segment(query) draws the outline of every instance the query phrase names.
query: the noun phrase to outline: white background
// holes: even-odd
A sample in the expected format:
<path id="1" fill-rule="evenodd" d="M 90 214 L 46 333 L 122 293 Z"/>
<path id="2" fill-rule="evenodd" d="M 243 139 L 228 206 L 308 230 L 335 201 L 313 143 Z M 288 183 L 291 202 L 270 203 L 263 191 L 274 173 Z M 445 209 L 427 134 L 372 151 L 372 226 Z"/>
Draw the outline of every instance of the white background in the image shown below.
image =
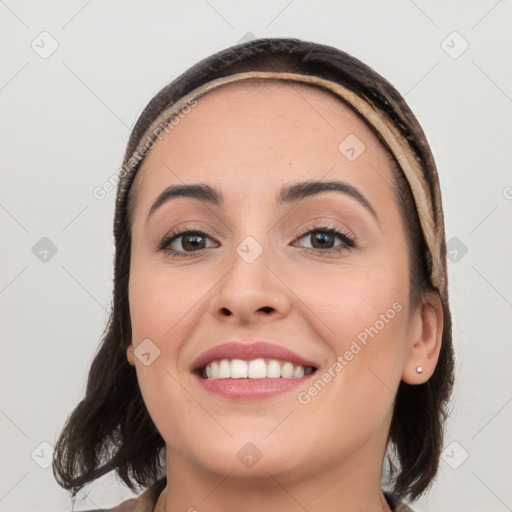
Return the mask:
<path id="1" fill-rule="evenodd" d="M 449 279 L 457 361 L 457 382 L 440 475 L 430 494 L 414 506 L 417 511 L 458 512 L 512 510 L 512 390 L 510 373 L 512 349 L 512 174 L 511 170 L 512 100 L 512 4 L 510 0 L 440 1 L 317 1 L 293 0 L 231 2 L 227 0 L 159 1 L 1 1 L 0 6 L 0 47 L 1 177 L 0 198 L 1 244 L 0 285 L 2 346 L 0 400 L 1 455 L 0 511 L 71 511 L 71 502 L 44 464 L 66 419 L 84 393 L 87 372 L 104 328 L 111 298 L 113 243 L 112 229 L 115 191 L 98 201 L 91 192 L 119 170 L 129 132 L 147 102 L 164 85 L 200 59 L 252 36 L 296 37 L 337 46 L 367 63 L 397 86 L 415 112 L 430 141 L 440 174 L 451 259 Z M 85 490 L 75 509 L 110 507 L 133 495 L 109 475 Z M 57 247 L 57 253 L 43 263 L 31 250 L 45 236 Z M 37 53 L 51 50 L 52 38 L 59 46 L 47 59 Z"/>

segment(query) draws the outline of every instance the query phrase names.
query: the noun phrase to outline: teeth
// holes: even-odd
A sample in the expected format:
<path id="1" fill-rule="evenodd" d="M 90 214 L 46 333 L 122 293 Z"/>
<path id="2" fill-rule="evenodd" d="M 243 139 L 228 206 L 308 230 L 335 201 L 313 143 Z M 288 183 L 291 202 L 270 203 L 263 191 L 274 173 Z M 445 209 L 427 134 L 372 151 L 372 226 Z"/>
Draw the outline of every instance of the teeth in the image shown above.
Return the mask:
<path id="1" fill-rule="evenodd" d="M 225 359 L 218 361 L 213 361 L 203 369 L 203 377 L 211 379 L 223 379 L 227 378 L 236 379 L 246 379 L 281 378 L 301 378 L 310 374 L 314 371 L 312 367 L 305 367 L 288 362 L 282 362 L 275 360 L 266 360 L 262 358 L 258 358 L 250 361 L 235 359 L 231 360 Z"/>
<path id="2" fill-rule="evenodd" d="M 229 378 L 231 374 L 231 367 L 230 362 L 226 359 L 224 359 L 220 361 L 219 366 L 218 377 L 216 378 Z"/>
<path id="3" fill-rule="evenodd" d="M 210 367 L 211 378 L 214 379 L 219 378 L 219 363 L 215 361 L 214 363 L 213 361 Z M 206 373 L 208 374 L 208 366 L 206 369 Z"/>
<path id="4" fill-rule="evenodd" d="M 231 373 L 230 377 L 234 379 L 241 378 L 248 378 L 248 366 L 246 362 L 242 360 L 234 359 L 231 362 L 231 368 L 230 366 Z"/>
<path id="5" fill-rule="evenodd" d="M 252 379 L 259 379 L 267 377 L 267 368 L 265 363 L 263 359 L 257 359 L 249 362 L 248 369 L 248 377 Z"/>
<path id="6" fill-rule="evenodd" d="M 304 367 L 302 366 L 296 366 L 294 369 L 293 377 L 296 378 L 300 378 L 304 377 Z"/>
<path id="7" fill-rule="evenodd" d="M 292 378 L 294 373 L 294 365 L 289 362 L 284 363 L 284 364 L 281 369 L 281 376 L 284 378 Z"/>
<path id="8" fill-rule="evenodd" d="M 266 370 L 267 378 L 279 378 L 281 375 L 281 370 L 279 362 L 275 360 L 270 360 L 267 366 Z"/>

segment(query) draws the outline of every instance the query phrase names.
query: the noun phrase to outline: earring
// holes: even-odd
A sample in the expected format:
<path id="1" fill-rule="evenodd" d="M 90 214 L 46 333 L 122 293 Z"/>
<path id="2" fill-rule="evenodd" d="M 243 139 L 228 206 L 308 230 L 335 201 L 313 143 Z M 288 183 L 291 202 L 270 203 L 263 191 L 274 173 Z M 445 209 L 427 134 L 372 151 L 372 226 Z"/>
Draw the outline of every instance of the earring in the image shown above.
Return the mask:
<path id="1" fill-rule="evenodd" d="M 423 368 L 421 366 L 417 366 L 419 367 L 416 367 L 416 370 L 418 374 L 422 373 L 423 372 Z"/>

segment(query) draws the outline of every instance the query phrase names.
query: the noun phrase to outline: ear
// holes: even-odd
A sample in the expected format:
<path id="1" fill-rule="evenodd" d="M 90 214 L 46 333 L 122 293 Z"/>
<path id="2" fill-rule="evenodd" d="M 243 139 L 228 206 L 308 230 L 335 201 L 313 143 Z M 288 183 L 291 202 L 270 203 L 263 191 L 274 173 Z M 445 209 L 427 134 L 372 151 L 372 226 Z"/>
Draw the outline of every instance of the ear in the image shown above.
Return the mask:
<path id="1" fill-rule="evenodd" d="M 402 380 L 408 384 L 417 385 L 428 381 L 434 372 L 438 360 L 442 341 L 443 325 L 443 311 L 442 304 L 438 291 L 430 290 L 426 292 L 422 301 L 412 315 L 411 321 L 409 350 L 406 359 L 403 371 Z M 418 373 L 418 367 L 421 367 L 422 371 Z"/>
<path id="2" fill-rule="evenodd" d="M 130 342 L 130 345 L 127 347 L 126 352 L 128 361 L 130 365 L 135 366 L 134 350 L 133 343 L 134 342 Z"/>

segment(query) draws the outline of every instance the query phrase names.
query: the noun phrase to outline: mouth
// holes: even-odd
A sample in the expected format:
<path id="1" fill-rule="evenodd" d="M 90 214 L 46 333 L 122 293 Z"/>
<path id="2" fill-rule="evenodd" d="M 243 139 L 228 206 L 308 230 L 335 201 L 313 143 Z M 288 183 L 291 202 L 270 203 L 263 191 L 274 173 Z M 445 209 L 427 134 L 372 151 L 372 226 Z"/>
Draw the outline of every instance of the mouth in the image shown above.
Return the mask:
<path id="1" fill-rule="evenodd" d="M 282 378 L 287 379 L 291 378 L 295 379 L 304 377 L 312 374 L 318 369 L 313 366 L 304 366 L 300 364 L 295 364 L 291 361 L 263 358 L 257 358 L 252 360 L 232 359 L 222 359 L 212 361 L 206 365 L 197 369 L 195 373 L 203 379 L 217 380 L 218 379 L 277 379 Z"/>
<path id="2" fill-rule="evenodd" d="M 319 365 L 302 357 L 287 349 L 277 345 L 264 342 L 249 343 L 229 342 L 210 349 L 197 358 L 190 369 L 204 390 L 231 399 L 261 399 L 292 390 L 304 383 L 317 371 Z"/>

